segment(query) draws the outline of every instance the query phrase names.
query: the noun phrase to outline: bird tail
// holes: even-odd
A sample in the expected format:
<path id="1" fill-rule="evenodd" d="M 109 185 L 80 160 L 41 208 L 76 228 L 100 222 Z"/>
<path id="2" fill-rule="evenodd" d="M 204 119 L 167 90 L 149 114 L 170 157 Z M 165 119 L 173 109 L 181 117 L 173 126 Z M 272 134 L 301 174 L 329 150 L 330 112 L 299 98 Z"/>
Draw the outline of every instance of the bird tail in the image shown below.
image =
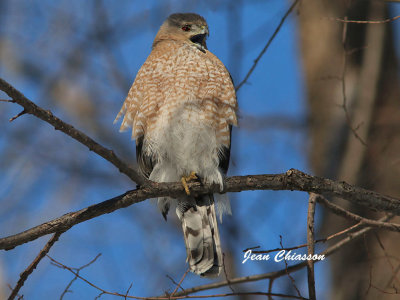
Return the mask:
<path id="1" fill-rule="evenodd" d="M 208 195 L 202 195 L 193 199 L 196 203 L 184 203 L 181 205 L 178 204 L 177 210 L 178 216 L 181 220 L 183 232 L 187 253 L 187 260 L 189 263 L 190 271 L 204 277 L 215 277 L 219 275 L 223 265 L 220 239 L 217 222 L 213 194 Z"/>

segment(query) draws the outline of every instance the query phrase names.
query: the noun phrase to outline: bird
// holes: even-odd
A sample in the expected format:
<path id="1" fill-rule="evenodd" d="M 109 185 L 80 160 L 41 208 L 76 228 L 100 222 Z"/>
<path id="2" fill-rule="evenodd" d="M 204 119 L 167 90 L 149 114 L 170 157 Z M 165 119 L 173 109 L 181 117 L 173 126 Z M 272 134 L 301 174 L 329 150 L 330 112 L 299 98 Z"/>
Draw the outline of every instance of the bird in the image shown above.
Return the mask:
<path id="1" fill-rule="evenodd" d="M 222 62 L 207 48 L 206 40 L 209 35 L 209 28 L 205 19 L 196 13 L 174 13 L 164 21 L 154 39 L 151 52 L 139 70 L 126 98 L 114 122 L 118 121 L 123 116 L 120 131 L 125 131 L 132 127 L 132 137 L 136 142 L 136 156 L 140 171 L 148 179 L 155 182 L 181 182 L 185 190 L 185 195 L 176 199 L 168 197 L 159 197 L 156 203 L 166 221 L 170 206 L 175 206 L 176 213 L 181 223 L 190 271 L 204 277 L 215 277 L 220 274 L 223 266 L 223 260 L 215 204 L 219 213 L 220 221 L 223 212 L 230 212 L 229 200 L 221 194 L 192 194 L 187 184 L 190 180 L 196 180 L 202 183 L 219 185 L 221 193 L 224 188 L 224 181 L 229 165 L 232 127 L 237 125 L 237 100 L 232 77 Z"/>

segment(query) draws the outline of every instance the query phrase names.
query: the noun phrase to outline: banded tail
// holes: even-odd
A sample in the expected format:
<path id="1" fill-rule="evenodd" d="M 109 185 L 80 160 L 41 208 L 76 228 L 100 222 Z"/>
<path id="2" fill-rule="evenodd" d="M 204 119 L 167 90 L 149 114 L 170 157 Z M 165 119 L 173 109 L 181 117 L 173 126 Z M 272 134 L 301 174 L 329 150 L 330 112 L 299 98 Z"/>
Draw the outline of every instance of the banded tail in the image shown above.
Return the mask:
<path id="1" fill-rule="evenodd" d="M 177 210 L 178 216 L 181 221 L 187 253 L 187 260 L 192 272 L 205 277 L 217 277 L 220 273 L 223 265 L 220 239 L 217 222 L 213 194 L 208 195 L 203 195 L 193 198 L 192 196 L 189 202 L 179 200 Z"/>

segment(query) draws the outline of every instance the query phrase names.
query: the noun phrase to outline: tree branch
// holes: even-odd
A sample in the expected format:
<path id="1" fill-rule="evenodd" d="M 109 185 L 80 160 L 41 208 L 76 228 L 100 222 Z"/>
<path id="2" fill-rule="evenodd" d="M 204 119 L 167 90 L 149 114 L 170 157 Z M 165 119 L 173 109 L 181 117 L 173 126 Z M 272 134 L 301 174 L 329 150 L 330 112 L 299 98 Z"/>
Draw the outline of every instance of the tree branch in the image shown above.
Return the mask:
<path id="1" fill-rule="evenodd" d="M 400 216 L 400 200 L 371 191 L 350 185 L 344 182 L 339 182 L 306 174 L 298 170 L 291 169 L 285 173 L 276 174 L 237 176 L 227 178 L 225 182 L 224 192 L 239 192 L 249 190 L 295 190 L 337 196 L 356 204 L 362 205 L 374 210 L 390 212 Z M 174 183 L 153 183 L 150 185 L 142 186 L 141 188 L 129 191 L 124 194 L 75 212 L 72 212 L 18 234 L 0 239 L 0 249 L 4 249 L 8 250 L 22 244 L 36 239 L 42 236 L 59 231 L 65 231 L 77 224 L 104 214 L 113 212 L 118 209 L 127 207 L 133 204 L 152 198 L 163 196 L 167 196 L 175 198 L 186 194 L 180 182 Z M 219 193 L 219 185 L 204 185 L 198 182 L 192 182 L 188 184 L 192 194 Z"/>
<path id="2" fill-rule="evenodd" d="M 303 268 L 307 265 L 307 260 L 302 262 L 277 271 L 261 274 L 256 275 L 239 277 L 231 279 L 228 281 L 224 281 L 198 286 L 187 289 L 183 292 L 179 292 L 175 294 L 175 296 L 188 295 L 197 292 L 226 286 L 230 284 L 235 284 L 244 283 L 262 280 L 267 279 L 275 279 L 287 275 L 287 272 L 291 273 L 299 270 Z M 333 254 L 341 248 L 350 242 L 363 236 L 367 233 L 374 229 L 373 227 L 367 227 L 353 233 L 349 233 L 348 236 L 330 247 L 321 253 L 319 254 L 327 257 Z M 390 217 L 386 216 L 378 220 L 384 222 L 390 219 Z M 316 260 L 314 263 L 320 262 L 320 260 Z"/>
<path id="3" fill-rule="evenodd" d="M 101 255 L 101 253 L 98 253 L 94 259 L 93 259 L 88 263 L 78 268 L 72 268 L 70 269 L 74 269 L 77 275 L 78 274 L 79 276 L 80 271 L 88 267 L 96 261 Z M 60 300 L 63 300 L 64 296 L 69 292 L 73 292 L 69 289 L 72 285 L 78 278 L 76 275 L 68 284 L 62 293 L 60 297 Z M 59 265 L 55 264 L 55 266 L 59 267 Z"/>
<path id="4" fill-rule="evenodd" d="M 53 115 L 51 111 L 43 109 L 28 99 L 19 91 L 4 80 L 0 78 L 0 89 L 8 95 L 16 103 L 24 108 L 23 113 L 31 114 L 53 126 L 55 130 L 59 130 L 86 146 L 89 150 L 94 152 L 108 161 L 118 168 L 120 172 L 126 175 L 135 182 L 141 185 L 149 182 L 135 170 L 122 161 L 113 151 L 104 147 L 77 129 Z M 10 120 L 11 121 L 21 115 L 20 114 Z"/>
<path id="5" fill-rule="evenodd" d="M 122 293 L 108 291 L 95 284 L 82 276 L 78 272 L 58 261 L 51 257 L 47 255 L 47 256 L 55 266 L 66 270 L 70 272 L 83 281 L 94 288 L 100 291 L 101 293 L 100 295 L 106 294 L 109 295 L 117 296 L 130 299 L 157 300 L 186 299 L 211 298 L 232 296 L 249 295 L 275 296 L 283 298 L 302 299 L 307 299 L 305 298 L 296 296 L 274 293 L 253 292 L 235 293 L 231 293 L 211 295 L 195 296 L 180 295 L 178 296 L 169 295 L 156 297 L 150 297 L 130 296 L 126 294 L 120 294 Z"/>
<path id="6" fill-rule="evenodd" d="M 248 79 L 255 69 L 259 61 L 265 53 L 276 36 L 277 35 L 286 19 L 293 10 L 300 0 L 295 0 L 282 18 L 280 22 L 270 38 L 269 39 L 267 43 L 261 51 L 255 60 L 252 66 L 248 72 L 245 77 L 235 88 L 236 92 L 246 83 Z"/>
<path id="7" fill-rule="evenodd" d="M 338 21 L 344 23 L 363 24 L 383 24 L 392 22 L 396 20 L 400 19 L 400 15 L 396 16 L 395 17 L 382 20 L 351 20 L 336 18 L 328 18 L 331 20 Z M 397 0 L 391 0 L 394 2 L 400 2 Z M 387 0 L 388 2 L 390 1 L 388 0 Z"/>
<path id="8" fill-rule="evenodd" d="M 33 261 L 27 268 L 27 269 L 20 274 L 20 278 L 17 283 L 9 297 L 8 300 L 13 300 L 18 294 L 18 292 L 24 284 L 26 280 L 33 271 L 37 266 L 43 257 L 48 253 L 50 249 L 59 238 L 60 236 L 63 232 L 56 232 L 46 244 L 44 247 Z"/>
<path id="9" fill-rule="evenodd" d="M 314 254 L 315 245 L 314 232 L 314 219 L 315 213 L 316 199 L 317 195 L 313 193 L 310 193 L 309 198 L 308 210 L 307 221 L 307 241 L 308 255 L 312 257 Z M 316 300 L 315 282 L 314 269 L 314 260 L 308 260 L 307 263 L 308 288 L 309 294 L 309 300 Z"/>
<path id="10" fill-rule="evenodd" d="M 389 222 L 383 222 L 376 220 L 365 218 L 344 209 L 336 205 L 321 195 L 317 195 L 317 199 L 318 203 L 322 204 L 329 209 L 334 213 L 350 220 L 358 222 L 359 226 L 366 226 L 375 227 L 392 231 L 400 232 L 400 224 L 393 223 Z"/>

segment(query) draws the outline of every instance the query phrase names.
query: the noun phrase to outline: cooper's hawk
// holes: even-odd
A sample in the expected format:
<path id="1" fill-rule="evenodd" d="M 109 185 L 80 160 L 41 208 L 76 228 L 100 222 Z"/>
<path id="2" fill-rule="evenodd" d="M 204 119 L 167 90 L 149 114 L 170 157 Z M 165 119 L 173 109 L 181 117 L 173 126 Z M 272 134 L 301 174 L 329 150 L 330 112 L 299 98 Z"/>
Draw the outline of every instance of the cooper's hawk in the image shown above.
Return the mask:
<path id="1" fill-rule="evenodd" d="M 206 38 L 209 33 L 207 23 L 203 17 L 192 13 L 179 13 L 170 15 L 160 28 L 153 43 L 151 53 L 139 71 L 119 114 L 116 121 L 124 114 L 120 131 L 132 128 L 132 138 L 136 139 L 136 147 L 137 159 L 141 170 L 146 177 L 156 182 L 175 182 L 181 180 L 188 195 L 175 200 L 167 197 L 158 198 L 158 205 L 165 219 L 171 204 L 176 204 L 176 212 L 182 224 L 187 253 L 187 258 L 192 272 L 208 277 L 219 275 L 222 267 L 222 256 L 213 195 L 190 195 L 186 181 L 195 178 L 207 183 L 217 183 L 223 190 L 223 177 L 227 171 L 229 162 L 231 129 L 232 125 L 237 125 L 236 109 L 237 105 L 235 90 L 229 73 L 219 59 L 206 49 Z"/>

